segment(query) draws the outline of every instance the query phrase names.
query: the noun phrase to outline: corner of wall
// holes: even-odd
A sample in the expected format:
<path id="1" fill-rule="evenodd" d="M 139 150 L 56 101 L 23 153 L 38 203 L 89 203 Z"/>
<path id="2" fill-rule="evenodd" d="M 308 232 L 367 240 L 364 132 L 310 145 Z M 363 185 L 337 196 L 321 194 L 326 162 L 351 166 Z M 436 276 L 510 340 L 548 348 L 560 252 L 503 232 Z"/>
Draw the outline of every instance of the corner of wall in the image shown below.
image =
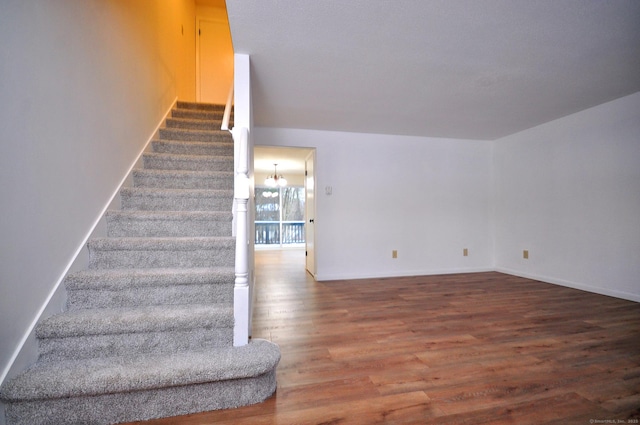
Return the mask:
<path id="1" fill-rule="evenodd" d="M 637 278 L 640 267 L 637 261 L 640 208 L 640 192 L 635 190 L 640 182 L 638 163 L 640 152 L 637 136 L 640 132 L 640 93 L 635 93 L 493 141 L 492 159 L 494 266 L 497 271 L 600 294 L 640 302 L 640 288 Z M 523 250 L 530 250 L 532 255 L 525 260 Z"/>
<path id="2" fill-rule="evenodd" d="M 490 259 L 491 267 L 495 270 L 497 262 L 496 261 L 496 221 L 497 185 L 495 166 L 495 158 L 496 146 L 498 142 L 497 139 L 489 142 L 490 144 L 489 185 L 489 221 L 488 225 L 489 233 L 488 237 L 489 239 L 488 243 L 490 251 Z"/>

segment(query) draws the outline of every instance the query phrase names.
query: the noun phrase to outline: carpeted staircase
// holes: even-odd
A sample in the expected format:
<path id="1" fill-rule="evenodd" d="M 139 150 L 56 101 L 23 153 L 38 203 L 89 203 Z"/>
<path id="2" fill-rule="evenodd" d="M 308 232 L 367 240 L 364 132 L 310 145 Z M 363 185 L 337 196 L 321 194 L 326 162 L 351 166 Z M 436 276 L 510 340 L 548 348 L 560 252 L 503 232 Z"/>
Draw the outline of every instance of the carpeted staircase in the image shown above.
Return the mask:
<path id="1" fill-rule="evenodd" d="M 0 396 L 7 405 L 7 425 L 30 424 L 108 424 L 172 416 L 257 403 L 272 395 L 276 388 L 275 371 L 280 358 L 279 348 L 268 341 L 254 340 L 244 347 L 233 347 L 233 299 L 235 242 L 231 234 L 233 190 L 233 142 L 229 133 L 220 131 L 221 106 L 178 102 L 149 152 L 144 154 L 144 168 L 133 170 L 133 186 L 120 190 L 122 210 L 106 212 L 107 237 L 91 239 L 88 244 L 90 263 L 87 270 L 71 274 L 64 280 L 68 296 L 68 311 L 41 321 L 35 329 L 41 351 L 38 362 L 23 374 L 3 385 Z"/>

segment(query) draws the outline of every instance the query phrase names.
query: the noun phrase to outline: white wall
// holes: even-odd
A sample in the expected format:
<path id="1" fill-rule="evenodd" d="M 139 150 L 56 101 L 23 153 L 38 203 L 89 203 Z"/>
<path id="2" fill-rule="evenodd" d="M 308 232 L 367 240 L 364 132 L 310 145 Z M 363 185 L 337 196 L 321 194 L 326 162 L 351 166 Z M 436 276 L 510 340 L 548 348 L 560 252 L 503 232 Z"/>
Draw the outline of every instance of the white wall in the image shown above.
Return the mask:
<path id="1" fill-rule="evenodd" d="M 499 140 L 495 142 L 495 220 L 496 266 L 498 270 L 604 294 L 640 301 L 640 93 L 625 97 Z M 529 249 L 530 259 L 522 259 L 522 249 Z"/>
<path id="2" fill-rule="evenodd" d="M 490 225 L 491 142 L 288 129 L 258 128 L 253 129 L 255 145 L 303 147 L 317 148 L 316 248 L 317 258 L 317 276 L 319 280 L 491 270 L 493 265 Z M 332 196 L 325 195 L 325 186 L 332 186 Z M 469 257 L 462 257 L 463 248 L 469 248 Z M 392 259 L 391 250 L 398 250 L 398 259 Z"/>
<path id="3" fill-rule="evenodd" d="M 295 173 L 287 172 L 284 176 L 287 181 L 287 186 L 304 186 L 305 177 L 303 173 Z M 273 170 L 269 173 L 263 172 L 254 172 L 255 186 L 264 186 L 264 182 L 269 176 L 273 175 Z M 282 173 L 278 172 L 279 176 Z"/>
<path id="4" fill-rule="evenodd" d="M 193 78 L 185 83 L 177 81 L 182 76 L 194 74 L 194 22 L 195 6 L 193 0 L 174 0 L 159 2 L 152 0 L 29 0 L 3 1 L 0 22 L 0 191 L 2 214 L 0 225 L 0 380 L 4 378 L 13 359 L 48 298 L 60 280 L 111 196 L 176 95 L 188 100 L 194 96 Z"/>

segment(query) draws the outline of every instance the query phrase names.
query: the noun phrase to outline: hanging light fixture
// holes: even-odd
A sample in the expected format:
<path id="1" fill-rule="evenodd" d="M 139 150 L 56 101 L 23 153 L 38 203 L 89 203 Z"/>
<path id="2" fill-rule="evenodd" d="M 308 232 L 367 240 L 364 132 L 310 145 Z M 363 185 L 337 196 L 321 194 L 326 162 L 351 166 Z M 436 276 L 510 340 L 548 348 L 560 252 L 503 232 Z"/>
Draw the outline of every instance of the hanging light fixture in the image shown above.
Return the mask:
<path id="1" fill-rule="evenodd" d="M 265 179 L 265 180 L 264 184 L 269 187 L 283 187 L 287 185 L 287 180 L 283 177 L 285 176 L 279 175 L 277 173 L 277 164 L 274 164 L 274 174 Z"/>

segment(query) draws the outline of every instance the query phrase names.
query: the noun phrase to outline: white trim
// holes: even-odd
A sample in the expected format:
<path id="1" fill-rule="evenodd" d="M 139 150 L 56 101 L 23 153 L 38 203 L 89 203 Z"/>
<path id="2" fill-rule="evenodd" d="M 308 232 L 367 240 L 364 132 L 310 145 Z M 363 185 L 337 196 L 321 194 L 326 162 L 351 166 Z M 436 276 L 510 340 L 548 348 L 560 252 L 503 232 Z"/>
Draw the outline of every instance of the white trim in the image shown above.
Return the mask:
<path id="1" fill-rule="evenodd" d="M 105 213 L 119 193 L 134 168 L 153 139 L 155 139 L 161 127 L 172 110 L 177 103 L 178 99 L 177 96 L 160 121 L 139 153 L 134 160 L 123 178 L 101 211 L 83 240 L 75 252 L 71 260 L 67 265 L 36 315 L 27 331 L 16 348 L 7 365 L 0 376 L 0 386 L 4 382 L 11 369 L 24 347 L 27 341 L 33 332 L 37 324 L 41 319 L 47 307 L 72 267 L 81 253 L 85 248 L 89 239 L 97 228 Z"/>
<path id="2" fill-rule="evenodd" d="M 496 270 L 492 268 L 457 268 L 455 269 L 417 270 L 401 272 L 386 272 L 366 274 L 352 274 L 348 273 L 344 274 L 325 274 L 319 273 L 315 276 L 317 281 L 344 280 L 374 279 L 379 278 L 394 278 L 418 276 L 443 275 L 450 274 L 472 273 L 491 272 Z"/>
<path id="3" fill-rule="evenodd" d="M 640 295 L 626 292 L 597 287 L 584 284 L 556 278 L 528 273 L 519 272 L 511 269 L 506 268 L 496 267 L 495 271 L 516 276 L 539 281 L 580 290 L 593 293 L 636 302 L 640 302 Z"/>
<path id="4" fill-rule="evenodd" d="M 425 276 L 468 273 L 497 272 L 525 278 L 588 292 L 636 302 L 640 302 L 640 295 L 626 292 L 597 287 L 551 277 L 519 272 L 511 269 L 498 267 L 496 268 L 489 267 L 485 268 L 468 268 L 433 270 L 418 270 L 402 272 L 359 274 L 348 273 L 324 274 L 318 274 L 315 279 L 319 281 L 344 280 L 350 280 L 403 277 L 420 276 Z"/>
<path id="5" fill-rule="evenodd" d="M 318 228 L 315 224 L 318 218 L 317 212 L 317 208 L 319 196 L 317 178 L 317 147 L 309 148 L 309 152 L 304 161 L 305 167 L 304 185 L 305 195 L 305 226 L 307 226 L 310 219 L 314 220 L 312 236 L 312 251 L 311 256 L 312 266 L 312 270 L 308 269 L 309 261 L 308 253 L 309 247 L 307 239 L 305 238 L 304 248 L 306 253 L 305 256 L 305 269 L 315 280 L 319 280 L 318 275 L 317 259 L 318 233 Z M 313 200 L 313 204 L 310 209 L 307 203 L 308 197 L 308 187 L 309 179 L 307 165 L 309 162 L 311 163 L 312 173 L 311 177 L 313 185 L 312 192 Z"/>

